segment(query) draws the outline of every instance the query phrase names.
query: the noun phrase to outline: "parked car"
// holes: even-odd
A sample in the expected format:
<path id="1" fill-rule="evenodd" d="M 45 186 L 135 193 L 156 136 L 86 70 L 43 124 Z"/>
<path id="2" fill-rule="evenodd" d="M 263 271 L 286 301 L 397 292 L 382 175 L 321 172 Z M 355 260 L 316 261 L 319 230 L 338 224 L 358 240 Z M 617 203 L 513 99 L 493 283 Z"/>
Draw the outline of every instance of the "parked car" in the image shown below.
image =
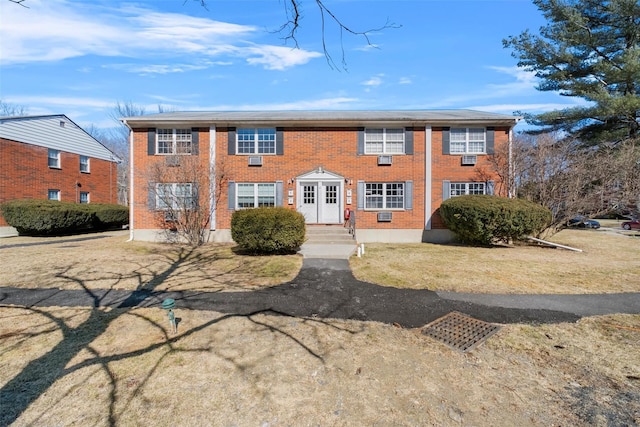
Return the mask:
<path id="1" fill-rule="evenodd" d="M 626 221 L 621 223 L 622 228 L 626 230 L 636 229 L 640 229 L 640 220 L 632 220 L 630 221 Z"/>
<path id="2" fill-rule="evenodd" d="M 599 222 L 582 216 L 576 216 L 568 221 L 568 225 L 573 227 L 597 229 L 601 226 Z"/>

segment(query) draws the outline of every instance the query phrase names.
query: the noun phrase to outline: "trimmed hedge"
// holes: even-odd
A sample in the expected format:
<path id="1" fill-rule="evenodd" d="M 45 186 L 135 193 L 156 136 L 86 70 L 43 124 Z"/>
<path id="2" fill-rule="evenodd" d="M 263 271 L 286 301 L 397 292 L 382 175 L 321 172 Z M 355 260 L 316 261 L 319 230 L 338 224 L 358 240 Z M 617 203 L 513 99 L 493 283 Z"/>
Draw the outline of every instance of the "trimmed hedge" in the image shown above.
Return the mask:
<path id="1" fill-rule="evenodd" d="M 496 196 L 482 195 L 469 195 L 451 198 L 443 202 L 440 208 L 440 214 L 448 228 L 452 231 L 464 242 L 472 244 L 490 245 L 498 241 L 508 242 L 512 240 L 518 240 L 528 235 L 537 235 L 552 223 L 552 215 L 550 210 L 538 204 L 522 199 L 510 199 Z"/>
<path id="2" fill-rule="evenodd" d="M 110 204 L 82 204 L 44 200 L 29 200 L 15 200 L 3 203 L 0 207 L 0 211 L 5 220 L 10 226 L 15 227 L 21 235 L 58 235 L 95 230 L 103 230 L 122 226 L 128 223 L 129 217 L 129 211 L 128 207 Z"/>
<path id="3" fill-rule="evenodd" d="M 280 254 L 295 252 L 305 241 L 305 221 L 303 215 L 295 211 L 282 207 L 270 207 L 268 208 L 260 208 L 240 210 L 233 213 L 231 220 L 231 231 L 233 240 L 243 249 L 253 253 L 276 253 Z"/>

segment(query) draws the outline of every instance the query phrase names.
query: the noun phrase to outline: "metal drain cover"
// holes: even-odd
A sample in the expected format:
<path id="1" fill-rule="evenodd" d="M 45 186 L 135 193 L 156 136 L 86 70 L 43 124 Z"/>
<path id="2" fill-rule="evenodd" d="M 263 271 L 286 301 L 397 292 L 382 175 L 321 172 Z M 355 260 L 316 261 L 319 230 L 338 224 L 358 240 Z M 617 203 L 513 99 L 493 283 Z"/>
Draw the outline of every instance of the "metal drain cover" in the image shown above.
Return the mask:
<path id="1" fill-rule="evenodd" d="M 501 328 L 499 326 L 473 318 L 458 312 L 450 312 L 450 313 L 426 325 L 422 331 L 422 333 L 444 343 L 453 348 L 464 352 L 471 350 L 495 333 Z"/>

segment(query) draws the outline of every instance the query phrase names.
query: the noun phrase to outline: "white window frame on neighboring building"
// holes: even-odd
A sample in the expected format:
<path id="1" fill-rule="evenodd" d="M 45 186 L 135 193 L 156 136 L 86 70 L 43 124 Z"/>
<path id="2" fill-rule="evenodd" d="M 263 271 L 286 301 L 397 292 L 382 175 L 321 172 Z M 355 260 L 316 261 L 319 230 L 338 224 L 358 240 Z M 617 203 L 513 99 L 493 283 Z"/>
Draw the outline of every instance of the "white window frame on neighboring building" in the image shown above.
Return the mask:
<path id="1" fill-rule="evenodd" d="M 365 182 L 364 185 L 365 192 L 364 201 L 364 210 L 405 210 L 405 182 L 389 182 L 385 183 L 381 182 Z"/>
<path id="2" fill-rule="evenodd" d="M 60 154 L 60 150 L 50 149 L 48 149 L 48 164 L 49 168 L 61 169 Z"/>
<path id="3" fill-rule="evenodd" d="M 485 182 L 451 182 L 449 187 L 450 197 L 454 197 L 464 195 L 482 195 L 486 194 L 487 186 Z"/>
<path id="4" fill-rule="evenodd" d="M 79 203 L 83 204 L 87 204 L 90 203 L 90 196 L 89 192 L 80 192 L 79 195 Z"/>
<path id="5" fill-rule="evenodd" d="M 172 210 L 177 211 L 194 209 L 197 203 L 195 185 L 192 183 L 155 183 L 155 197 L 156 195 L 155 206 L 156 210 Z"/>
<path id="6" fill-rule="evenodd" d="M 405 130 L 402 128 L 366 128 L 364 132 L 364 146 L 365 154 L 405 154 Z"/>
<path id="7" fill-rule="evenodd" d="M 61 200 L 61 191 L 57 189 L 48 189 L 48 200 L 59 201 Z"/>
<path id="8" fill-rule="evenodd" d="M 263 207 L 272 207 L 276 206 L 276 183 L 270 182 L 266 182 L 262 183 L 236 183 L 235 196 L 236 197 L 235 204 L 236 209 L 241 209 Z"/>
<path id="9" fill-rule="evenodd" d="M 276 128 L 238 128 L 236 131 L 236 154 L 241 155 L 276 155 Z"/>
<path id="10" fill-rule="evenodd" d="M 161 155 L 191 155 L 193 150 L 192 135 L 192 129 L 156 129 L 156 154 Z"/>
<path id="11" fill-rule="evenodd" d="M 486 128 L 451 128 L 450 131 L 449 144 L 450 154 L 486 154 Z"/>
<path id="12" fill-rule="evenodd" d="M 80 158 L 80 172 L 83 173 L 90 173 L 90 157 L 81 155 Z"/>

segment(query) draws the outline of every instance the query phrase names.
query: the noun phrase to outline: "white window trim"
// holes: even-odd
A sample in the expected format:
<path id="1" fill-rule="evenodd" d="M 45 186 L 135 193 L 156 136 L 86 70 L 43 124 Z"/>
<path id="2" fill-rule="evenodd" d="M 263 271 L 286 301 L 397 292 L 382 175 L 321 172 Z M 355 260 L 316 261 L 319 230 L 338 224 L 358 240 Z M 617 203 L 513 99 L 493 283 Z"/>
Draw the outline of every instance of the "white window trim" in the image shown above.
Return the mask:
<path id="1" fill-rule="evenodd" d="M 90 173 L 90 157 L 81 155 L 80 158 L 80 172 L 83 173 Z M 86 170 L 83 170 L 83 164 L 82 159 L 85 158 L 86 158 Z"/>
<path id="2" fill-rule="evenodd" d="M 85 203 L 88 204 L 90 203 L 90 193 L 88 192 L 80 192 L 79 197 L 79 202 L 85 204 Z M 83 202 L 82 199 L 82 195 L 85 194 L 86 194 L 86 202 Z"/>
<path id="3" fill-rule="evenodd" d="M 381 128 L 365 128 L 364 133 L 364 153 L 367 155 L 402 155 L 406 154 L 406 134 L 404 128 L 390 128 L 385 127 Z M 402 152 L 389 152 L 387 149 L 387 130 L 402 130 Z M 367 137 L 368 131 L 372 131 L 374 130 L 382 130 L 383 146 L 382 152 L 369 152 L 368 148 L 368 144 Z M 399 141 L 391 141 L 396 143 Z"/>
<path id="4" fill-rule="evenodd" d="M 240 182 L 236 183 L 235 194 L 235 209 L 238 210 L 256 208 L 260 207 L 259 202 L 258 188 L 260 184 L 273 186 L 273 200 L 274 202 L 272 206 L 275 207 L 277 203 L 276 196 L 276 182 Z M 253 185 L 253 207 L 239 207 L 239 185 Z"/>
<path id="5" fill-rule="evenodd" d="M 57 169 L 61 169 L 61 154 L 60 150 L 50 149 L 48 149 L 48 167 L 50 168 Z M 57 165 L 53 166 L 49 164 L 51 159 L 55 159 L 56 160 L 56 164 Z M 51 154 L 55 154 L 52 158 Z"/>
<path id="6" fill-rule="evenodd" d="M 473 128 L 466 127 L 466 128 L 450 128 L 449 146 L 449 150 L 450 154 L 455 155 L 480 155 L 487 154 L 487 132 L 486 127 L 482 128 L 479 127 Z M 483 151 L 470 151 L 469 148 L 470 141 L 469 132 L 470 129 L 483 129 Z M 454 143 L 451 136 L 454 130 L 459 130 L 464 129 L 465 131 L 465 139 L 464 143 L 465 145 L 464 152 L 456 151 L 454 152 L 452 148 Z M 474 142 L 481 142 L 479 141 L 471 141 Z"/>
<path id="7" fill-rule="evenodd" d="M 276 155 L 277 147 L 277 132 L 276 128 L 270 127 L 257 127 L 253 128 L 240 128 L 236 129 L 236 139 L 235 154 L 241 156 L 267 156 Z M 253 151 L 250 153 L 243 153 L 239 152 L 239 131 L 242 129 L 253 129 L 254 131 Z M 259 144 L 260 142 L 258 138 L 260 128 L 261 129 L 268 129 L 273 131 L 274 138 L 273 145 L 273 152 L 265 153 L 259 153 Z"/>
<path id="8" fill-rule="evenodd" d="M 480 194 L 487 195 L 487 184 L 484 182 L 451 182 L 449 190 L 449 197 L 456 197 L 464 195 L 474 194 L 474 195 L 479 193 L 470 193 L 469 190 L 470 185 L 482 185 L 483 192 Z M 454 194 L 454 185 L 463 185 L 465 186 L 464 190 L 464 194 Z"/>
<path id="9" fill-rule="evenodd" d="M 169 156 L 176 155 L 192 155 L 193 149 L 193 145 L 192 130 L 185 128 L 175 128 L 171 129 L 167 128 L 161 128 L 156 131 L 155 154 L 160 156 L 165 155 Z M 168 130 L 172 130 L 171 152 L 167 153 L 160 153 L 159 147 L 160 139 L 160 133 L 161 129 L 163 131 Z M 177 153 L 177 131 L 186 131 L 189 136 L 189 153 Z"/>
<path id="10" fill-rule="evenodd" d="M 406 211 L 406 203 L 405 199 L 406 195 L 406 187 L 405 182 L 399 181 L 401 182 L 364 182 L 364 189 L 365 193 L 364 198 L 364 211 L 378 211 L 382 210 L 389 211 Z M 367 184 L 383 184 L 383 207 L 380 208 L 376 207 L 367 207 Z M 395 207 L 391 208 L 387 207 L 387 193 L 386 195 L 387 185 L 397 184 L 402 186 L 402 207 L 400 208 Z M 390 196 L 393 197 L 399 197 L 397 196 Z"/>
<path id="11" fill-rule="evenodd" d="M 185 206 L 179 206 L 177 202 L 179 200 L 176 196 L 178 186 L 186 185 L 189 186 L 190 191 L 188 196 L 191 200 L 191 206 L 194 207 L 197 201 L 194 198 L 194 183 L 155 183 L 155 206 L 156 210 L 160 211 L 177 210 L 190 209 Z M 171 194 L 169 195 L 171 199 L 171 206 L 168 205 L 168 200 L 163 200 L 161 196 L 159 191 L 160 187 L 166 187 L 170 186 L 171 190 Z"/>
<path id="12" fill-rule="evenodd" d="M 48 189 L 48 200 L 57 201 L 61 201 L 61 190 L 53 189 Z M 52 192 L 56 192 L 55 193 L 57 196 L 57 198 L 55 199 L 50 198 L 50 196 Z"/>

